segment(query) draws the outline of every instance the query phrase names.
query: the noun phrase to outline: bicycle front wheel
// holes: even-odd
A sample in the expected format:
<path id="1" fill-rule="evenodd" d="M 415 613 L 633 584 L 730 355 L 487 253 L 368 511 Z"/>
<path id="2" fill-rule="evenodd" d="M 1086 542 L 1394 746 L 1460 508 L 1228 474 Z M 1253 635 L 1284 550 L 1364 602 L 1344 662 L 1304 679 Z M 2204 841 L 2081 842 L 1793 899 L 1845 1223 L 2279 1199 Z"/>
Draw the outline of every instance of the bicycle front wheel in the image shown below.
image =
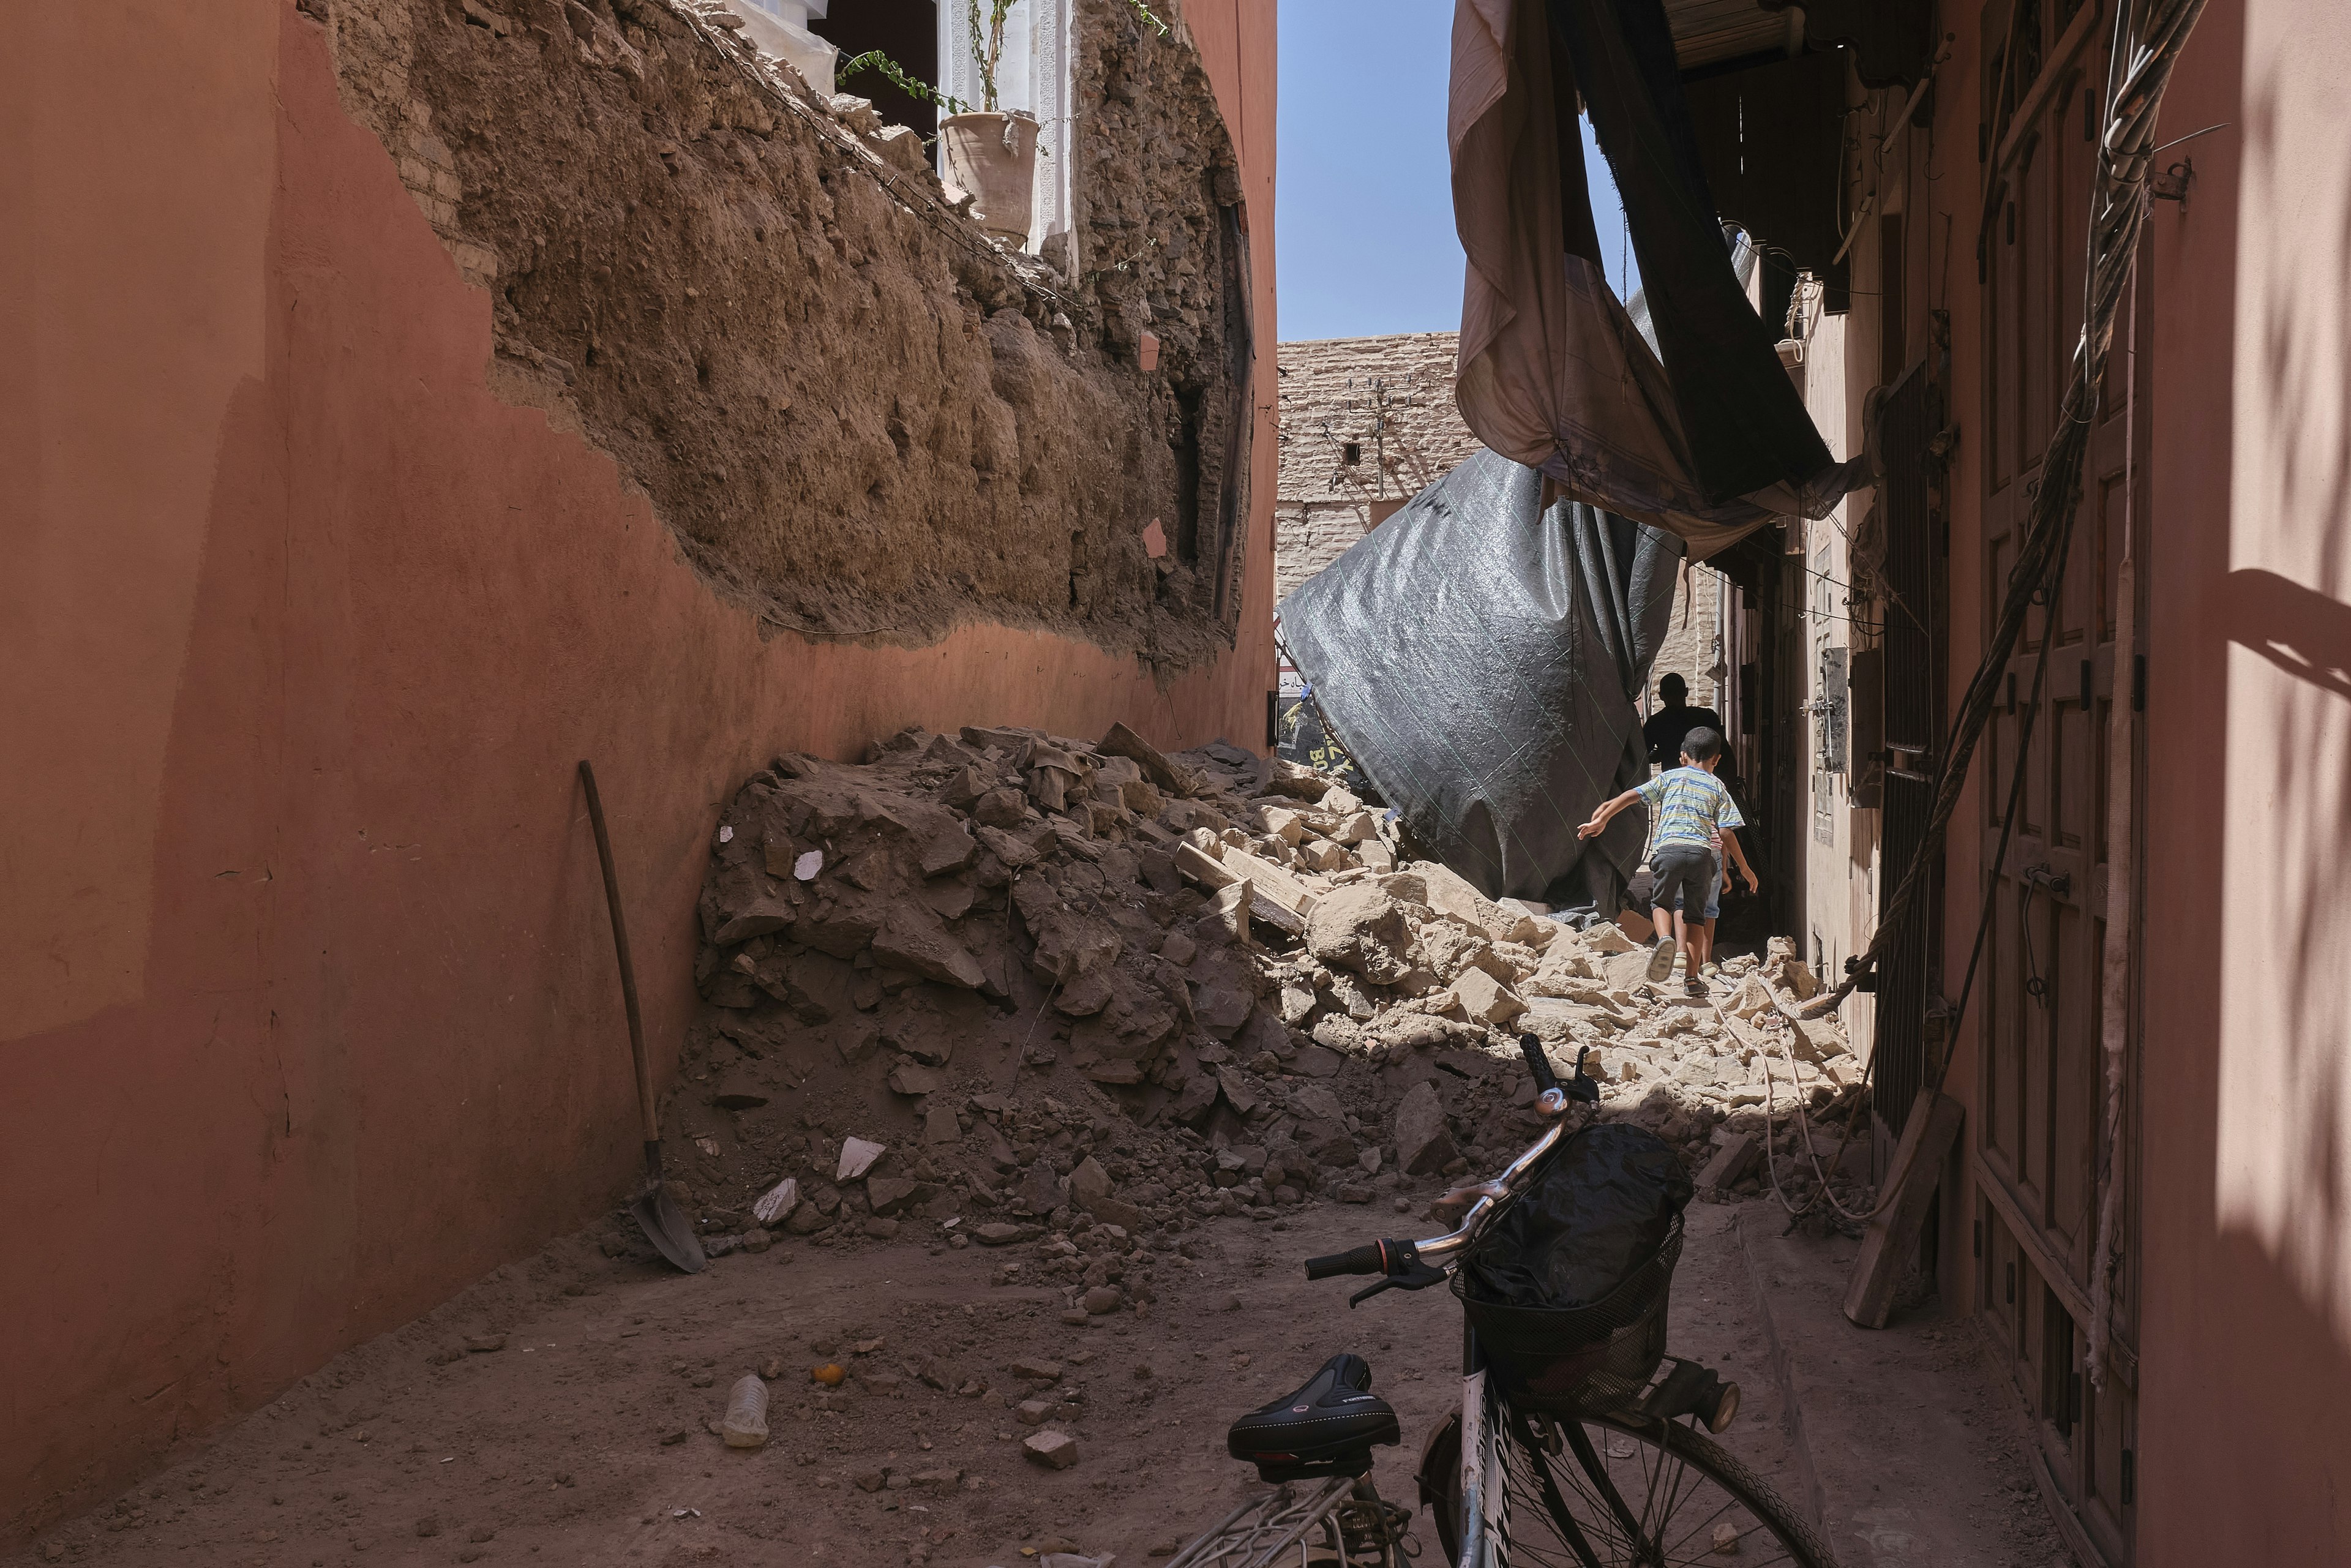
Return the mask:
<path id="1" fill-rule="evenodd" d="M 1551 1568 L 1836 1568 L 1834 1555 L 1795 1511 L 1729 1452 L 1702 1434 L 1677 1422 L 1637 1424 L 1610 1416 L 1510 1421 L 1503 1494 L 1494 1533 L 1492 1562 Z M 1449 1563 L 1458 1556 L 1458 1461 L 1445 1483 L 1441 1439 L 1431 1448 L 1437 1463 L 1423 1473 L 1438 1484 L 1426 1490 Z"/>

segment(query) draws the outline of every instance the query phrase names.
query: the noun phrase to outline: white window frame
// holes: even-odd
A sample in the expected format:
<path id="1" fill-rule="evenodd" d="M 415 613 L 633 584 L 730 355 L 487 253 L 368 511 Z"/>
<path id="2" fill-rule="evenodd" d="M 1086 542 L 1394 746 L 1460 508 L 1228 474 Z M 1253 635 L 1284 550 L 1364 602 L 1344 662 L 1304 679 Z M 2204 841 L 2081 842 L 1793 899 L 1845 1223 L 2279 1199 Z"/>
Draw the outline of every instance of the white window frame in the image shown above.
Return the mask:
<path id="1" fill-rule="evenodd" d="M 1035 220 L 1026 249 L 1035 255 L 1049 236 L 1070 232 L 1073 226 L 1074 29 L 1075 0 L 1017 0 L 1007 16 L 1004 53 L 997 73 L 999 108 L 1027 110 L 1039 120 L 1039 156 L 1035 194 Z M 978 69 L 973 60 L 968 0 L 937 0 L 941 85 L 946 92 L 977 108 L 982 100 Z"/>

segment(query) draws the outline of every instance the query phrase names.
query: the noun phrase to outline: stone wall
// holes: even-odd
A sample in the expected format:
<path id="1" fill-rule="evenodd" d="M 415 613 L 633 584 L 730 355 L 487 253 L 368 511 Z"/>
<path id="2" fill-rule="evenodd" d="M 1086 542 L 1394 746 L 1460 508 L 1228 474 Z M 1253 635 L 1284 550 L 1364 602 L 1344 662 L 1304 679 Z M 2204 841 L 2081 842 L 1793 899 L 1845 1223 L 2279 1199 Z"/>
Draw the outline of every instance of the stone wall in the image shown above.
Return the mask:
<path id="1" fill-rule="evenodd" d="M 1428 333 L 1289 342 L 1280 345 L 1281 476 L 1275 512 L 1277 601 L 1328 565 L 1405 501 L 1448 472 L 1480 445 L 1461 421 L 1453 396 L 1458 333 Z M 1355 446 L 1355 462 L 1347 461 L 1349 443 Z"/>
<path id="2" fill-rule="evenodd" d="M 694 0 L 299 0 L 329 27 L 345 107 L 379 135 L 465 277 L 493 294 L 499 392 L 573 423 L 642 486 L 695 566 L 778 629 L 921 644 L 972 620 L 1067 632 L 1174 671 L 1230 646 L 1246 507 L 1247 398 L 1246 232 L 1233 147 L 1186 31 L 1154 32 L 1120 0 L 1084 0 L 1079 8 L 1077 204 L 1086 243 L 1052 263 L 1000 251 L 953 204 L 913 132 L 881 125 L 862 99 L 820 98 L 745 44 L 730 12 Z M 1171 548 L 1154 559 L 1144 535 L 1155 519 Z"/>
<path id="3" fill-rule="evenodd" d="M 1677 576 L 1670 629 L 1652 666 L 1648 693 L 1650 706 L 1660 706 L 1656 687 L 1667 673 L 1680 673 L 1687 683 L 1689 703 L 1722 711 L 1722 695 L 1733 677 L 1728 654 L 1718 650 L 1720 619 L 1719 574 L 1700 564 Z M 1719 682 L 1709 674 L 1720 656 L 1726 672 Z"/>

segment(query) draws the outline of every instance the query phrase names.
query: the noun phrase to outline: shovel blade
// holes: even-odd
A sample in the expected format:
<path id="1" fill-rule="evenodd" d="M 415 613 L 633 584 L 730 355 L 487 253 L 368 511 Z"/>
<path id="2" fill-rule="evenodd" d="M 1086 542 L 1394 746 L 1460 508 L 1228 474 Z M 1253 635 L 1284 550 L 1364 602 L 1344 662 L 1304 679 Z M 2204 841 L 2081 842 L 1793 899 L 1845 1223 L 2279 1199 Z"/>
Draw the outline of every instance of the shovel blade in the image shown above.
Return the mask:
<path id="1" fill-rule="evenodd" d="M 645 1236 L 666 1260 L 684 1273 L 697 1273 L 706 1267 L 707 1259 L 690 1223 L 664 1187 L 656 1184 L 640 1195 L 632 1205 L 632 1213 Z"/>

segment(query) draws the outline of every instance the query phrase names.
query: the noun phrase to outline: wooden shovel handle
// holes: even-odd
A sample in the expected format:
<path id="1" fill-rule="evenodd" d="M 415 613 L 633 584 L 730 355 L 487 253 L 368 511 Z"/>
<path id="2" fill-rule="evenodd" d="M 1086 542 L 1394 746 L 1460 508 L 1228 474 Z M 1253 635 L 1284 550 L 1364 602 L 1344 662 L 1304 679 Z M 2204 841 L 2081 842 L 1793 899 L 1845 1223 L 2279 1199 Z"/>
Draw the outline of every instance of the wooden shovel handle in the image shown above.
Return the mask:
<path id="1" fill-rule="evenodd" d="M 582 758 L 579 766 L 601 866 L 618 962 L 635 1071 L 643 1140 L 648 1146 L 659 1144 L 660 1134 L 649 1064 L 643 1039 L 639 999 L 612 852 L 595 778 L 589 761 Z"/>

